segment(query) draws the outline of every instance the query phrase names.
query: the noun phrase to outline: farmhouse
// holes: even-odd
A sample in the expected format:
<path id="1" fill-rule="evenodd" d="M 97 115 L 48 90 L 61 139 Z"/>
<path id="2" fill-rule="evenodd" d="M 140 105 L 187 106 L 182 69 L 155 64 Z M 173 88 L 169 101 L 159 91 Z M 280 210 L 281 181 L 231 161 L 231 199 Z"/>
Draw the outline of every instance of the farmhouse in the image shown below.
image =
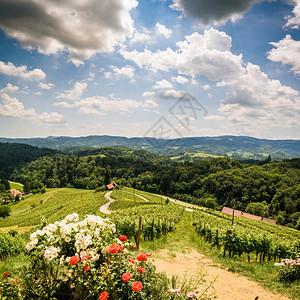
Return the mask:
<path id="1" fill-rule="evenodd" d="M 262 221 L 273 224 L 276 224 L 276 221 L 272 219 L 270 219 L 263 217 L 254 215 L 237 210 L 234 210 L 234 216 L 237 217 L 242 217 L 254 220 Z M 224 207 L 223 206 L 222 213 L 232 216 L 233 214 L 233 210 L 232 208 Z"/>
<path id="2" fill-rule="evenodd" d="M 22 192 L 13 188 L 13 189 L 8 190 L 7 192 L 12 194 L 12 195 L 14 198 L 18 195 L 20 195 L 21 197 L 22 193 Z"/>
<path id="3" fill-rule="evenodd" d="M 117 186 L 118 186 L 113 180 L 110 184 L 106 185 L 106 187 L 108 190 L 112 190 L 113 189 Z"/>

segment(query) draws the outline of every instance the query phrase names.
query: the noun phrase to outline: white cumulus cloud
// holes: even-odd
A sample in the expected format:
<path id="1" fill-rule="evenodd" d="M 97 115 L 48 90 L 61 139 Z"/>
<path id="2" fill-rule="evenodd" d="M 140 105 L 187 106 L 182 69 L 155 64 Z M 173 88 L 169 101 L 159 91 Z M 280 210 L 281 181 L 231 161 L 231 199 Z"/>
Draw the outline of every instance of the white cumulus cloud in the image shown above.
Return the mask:
<path id="1" fill-rule="evenodd" d="M 290 1 L 293 5 L 294 4 L 293 12 L 293 16 L 288 16 L 287 18 L 287 22 L 285 25 L 285 27 L 288 27 L 294 29 L 299 29 L 300 23 L 300 0 L 292 0 Z"/>
<path id="2" fill-rule="evenodd" d="M 87 114 L 92 114 L 101 115 L 107 112 L 112 112 L 116 111 L 129 113 L 144 105 L 143 103 L 130 99 L 122 99 L 111 96 L 112 97 L 98 96 L 94 96 L 92 97 L 88 97 L 78 101 L 72 103 L 62 102 L 55 102 L 55 106 L 59 107 L 68 108 L 78 108 L 80 112 Z"/>
<path id="3" fill-rule="evenodd" d="M 242 61 L 242 55 L 235 55 L 230 52 L 231 46 L 231 37 L 225 33 L 211 28 L 209 30 L 205 30 L 203 35 L 196 32 L 188 36 L 186 36 L 184 41 L 176 42 L 177 50 L 173 50 L 169 47 L 165 51 L 159 50 L 155 52 L 145 49 L 143 52 L 122 50 L 120 52 L 124 57 L 126 59 L 134 61 L 140 68 L 145 67 L 155 72 L 159 70 L 164 71 L 177 70 L 178 73 L 194 76 L 195 75 L 203 75 L 212 80 L 218 80 L 222 78 L 235 75 L 243 72 Z"/>
<path id="4" fill-rule="evenodd" d="M 88 85 L 84 82 L 76 82 L 73 89 L 69 90 L 67 90 L 63 93 L 61 93 L 56 96 L 56 98 L 60 99 L 61 98 L 75 101 L 78 100 L 79 100 L 87 86 Z"/>
<path id="5" fill-rule="evenodd" d="M 119 79 L 121 77 L 133 78 L 134 76 L 134 74 L 135 68 L 129 65 L 126 66 L 121 68 L 119 68 L 115 66 L 111 66 L 111 68 L 113 71 L 116 77 L 116 79 Z"/>
<path id="6" fill-rule="evenodd" d="M 27 66 L 23 65 L 18 67 L 14 65 L 14 64 L 10 62 L 6 63 L 2 61 L 0 61 L 0 73 L 4 74 L 8 76 L 19 77 L 23 79 L 32 81 L 37 80 L 41 80 L 45 78 L 46 74 L 40 69 L 34 69 L 30 71 L 27 70 Z"/>
<path id="7" fill-rule="evenodd" d="M 174 75 L 171 79 L 171 80 L 180 84 L 184 84 L 190 81 L 189 80 L 189 79 L 185 77 L 178 75 L 180 76 L 175 77 Z"/>
<path id="8" fill-rule="evenodd" d="M 234 124 L 234 128 L 249 132 L 252 130 L 256 135 L 264 130 L 273 130 L 285 128 L 299 128 L 300 124 L 300 103 L 299 92 L 287 86 L 283 85 L 277 80 L 270 80 L 267 75 L 260 70 L 259 66 L 248 63 L 245 74 L 229 81 L 223 82 L 223 86 L 229 86 L 229 91 L 225 100 L 223 100 L 218 110 L 225 115 L 230 123 Z"/>
<path id="9" fill-rule="evenodd" d="M 48 90 L 52 89 L 55 85 L 51 83 L 44 83 L 40 82 L 39 85 L 39 87 L 43 89 Z"/>
<path id="10" fill-rule="evenodd" d="M 66 0 L 62 1 L 52 0 L 43 1 L 29 0 L 24 1 L 16 0 L 2 0 L 0 3 L 0 27 L 9 37 L 17 39 L 24 48 L 31 49 L 37 49 L 40 53 L 51 54 L 66 50 L 70 53 L 69 59 L 77 66 L 83 63 L 82 61 L 89 58 L 97 52 L 113 52 L 116 46 L 121 44 L 134 33 L 134 23 L 129 12 L 139 4 L 136 0 L 111 0 L 107 1 L 91 0 L 80 1 Z"/>
<path id="11" fill-rule="evenodd" d="M 286 35 L 286 37 L 278 42 L 271 42 L 270 44 L 275 47 L 270 51 L 268 55 L 268 59 L 275 62 L 280 62 L 283 64 L 292 65 L 291 69 L 295 74 L 300 75 L 300 41 L 295 41 L 290 35 Z"/>
<path id="12" fill-rule="evenodd" d="M 172 33 L 172 30 L 169 29 L 165 26 L 159 23 L 156 23 L 156 32 L 161 35 L 163 35 L 166 39 L 167 37 L 167 39 L 171 37 Z"/>
<path id="13" fill-rule="evenodd" d="M 172 88 L 172 84 L 168 81 L 164 79 L 163 80 L 157 81 L 156 80 L 155 86 L 154 84 L 152 88 L 155 89 L 161 89 Z"/>
<path id="14" fill-rule="evenodd" d="M 18 91 L 19 89 L 19 87 L 17 86 L 11 85 L 13 84 L 8 83 L 6 87 L 0 90 L 0 93 L 14 93 Z"/>
<path id="15" fill-rule="evenodd" d="M 55 124 L 59 123 L 63 123 L 64 121 L 62 116 L 56 112 L 52 112 L 50 113 L 44 112 L 41 114 L 37 113 L 34 108 L 25 109 L 24 104 L 14 97 L 11 97 L 5 93 L 0 94 L 0 99 L 3 101 L 0 105 L 0 114 L 1 116 L 21 118 L 22 119 L 28 119 L 34 122 L 39 123 Z"/>

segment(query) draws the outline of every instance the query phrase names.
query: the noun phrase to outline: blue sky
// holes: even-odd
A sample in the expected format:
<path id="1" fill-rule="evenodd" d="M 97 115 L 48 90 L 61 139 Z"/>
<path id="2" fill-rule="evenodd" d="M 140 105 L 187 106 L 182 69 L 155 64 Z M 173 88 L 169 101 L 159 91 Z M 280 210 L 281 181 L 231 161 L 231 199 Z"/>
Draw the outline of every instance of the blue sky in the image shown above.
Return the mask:
<path id="1" fill-rule="evenodd" d="M 48 0 L 0 0 L 0 137 L 84 136 L 91 135 L 151 136 L 161 138 L 197 136 L 242 135 L 273 139 L 300 139 L 300 32 L 300 0 L 245 0 L 241 1 L 229 0 L 106 0 L 66 1 Z"/>

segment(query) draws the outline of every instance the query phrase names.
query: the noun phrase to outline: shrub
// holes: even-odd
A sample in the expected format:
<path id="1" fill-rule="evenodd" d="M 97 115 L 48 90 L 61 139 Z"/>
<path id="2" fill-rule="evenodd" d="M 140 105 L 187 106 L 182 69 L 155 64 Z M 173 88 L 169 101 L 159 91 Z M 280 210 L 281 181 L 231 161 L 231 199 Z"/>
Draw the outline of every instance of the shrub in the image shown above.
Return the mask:
<path id="1" fill-rule="evenodd" d="M 155 272 L 155 267 L 151 262 L 151 254 L 140 253 L 136 255 L 130 255 L 126 249 L 130 245 L 126 236 L 121 235 L 118 239 L 115 234 L 115 226 L 106 219 L 96 216 L 88 216 L 80 222 L 76 213 L 67 216 L 64 220 L 45 226 L 42 230 L 38 230 L 30 235 L 30 242 L 26 245 L 30 265 L 24 271 L 21 287 L 22 297 L 8 299 L 66 299 L 75 300 L 84 299 L 88 300 L 99 299 L 119 299 L 138 300 L 155 299 L 166 300 L 173 299 L 174 294 L 169 291 L 169 282 L 165 274 L 159 274 Z M 190 295 L 184 294 L 176 299 L 187 299 L 194 295 L 189 291 Z M 9 297 L 4 289 L 0 290 L 0 296 Z"/>
<path id="2" fill-rule="evenodd" d="M 300 258 L 298 255 L 295 260 L 293 259 L 283 259 L 282 258 L 281 263 L 275 263 L 275 266 L 279 267 L 279 280 L 285 282 L 292 282 L 296 280 L 300 280 Z"/>
<path id="3" fill-rule="evenodd" d="M 0 260 L 4 260 L 8 258 L 8 257 L 15 256 L 19 254 L 25 250 L 24 244 L 23 243 L 21 239 L 20 239 L 16 236 L 11 236 L 10 234 L 2 233 L 0 231 Z"/>
<path id="4" fill-rule="evenodd" d="M 1 205 L 0 208 L 0 217 L 4 218 L 10 216 L 10 214 L 11 210 L 9 206 L 3 205 Z"/>

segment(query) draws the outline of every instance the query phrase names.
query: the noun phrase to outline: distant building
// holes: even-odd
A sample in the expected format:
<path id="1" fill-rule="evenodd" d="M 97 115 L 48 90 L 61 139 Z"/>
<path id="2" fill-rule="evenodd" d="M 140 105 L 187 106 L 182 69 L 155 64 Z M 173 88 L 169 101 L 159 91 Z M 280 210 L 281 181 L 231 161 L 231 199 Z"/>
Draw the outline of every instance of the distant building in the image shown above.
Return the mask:
<path id="1" fill-rule="evenodd" d="M 273 224 L 276 224 L 276 220 L 266 218 L 262 218 L 262 221 Z"/>
<path id="2" fill-rule="evenodd" d="M 12 194 L 12 195 L 14 198 L 18 195 L 20 195 L 21 197 L 22 193 L 22 192 L 13 188 L 13 189 L 8 190 L 7 192 Z"/>
<path id="3" fill-rule="evenodd" d="M 237 217 L 243 217 L 249 219 L 261 221 L 267 222 L 272 224 L 276 224 L 276 221 L 272 219 L 270 219 L 259 216 L 254 215 L 237 210 L 234 210 L 234 216 Z M 223 206 L 222 213 L 232 216 L 233 214 L 233 210 L 232 208 L 224 207 Z"/>
<path id="4" fill-rule="evenodd" d="M 233 214 L 233 210 L 232 208 L 224 207 L 223 206 L 222 213 L 232 216 Z M 242 212 L 238 210 L 234 210 L 234 216 L 237 217 L 241 216 Z"/>
<path id="5" fill-rule="evenodd" d="M 113 180 L 110 184 L 106 185 L 106 187 L 108 190 L 112 190 L 113 189 L 117 186 L 118 186 Z"/>
<path id="6" fill-rule="evenodd" d="M 248 213 L 242 212 L 241 216 L 249 219 L 261 221 L 262 219 L 262 217 L 260 216 L 253 215 Z"/>

